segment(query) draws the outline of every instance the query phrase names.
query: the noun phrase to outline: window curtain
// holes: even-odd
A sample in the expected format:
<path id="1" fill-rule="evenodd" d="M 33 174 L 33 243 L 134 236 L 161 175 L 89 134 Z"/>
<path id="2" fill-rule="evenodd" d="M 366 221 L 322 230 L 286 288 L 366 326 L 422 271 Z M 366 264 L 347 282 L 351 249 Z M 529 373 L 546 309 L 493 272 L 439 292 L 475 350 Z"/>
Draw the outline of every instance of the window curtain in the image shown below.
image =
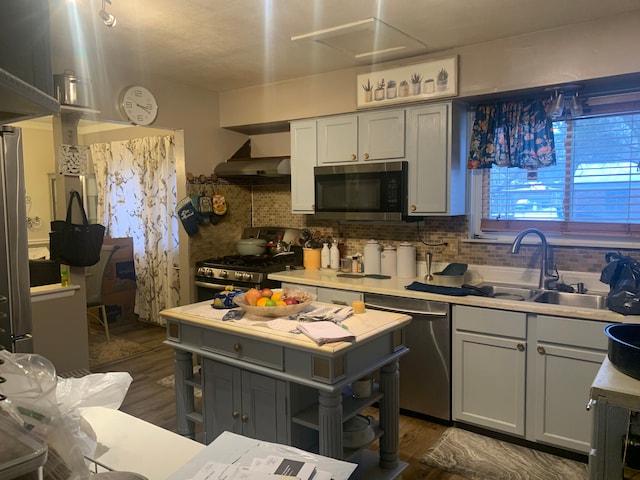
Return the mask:
<path id="1" fill-rule="evenodd" d="M 141 138 L 132 140 L 90 145 L 98 192 L 98 215 L 111 237 L 132 237 L 134 248 L 134 264 L 136 275 L 135 313 L 143 320 L 163 325 L 159 311 L 179 305 L 178 219 L 174 213 L 177 204 L 176 171 L 173 136 Z"/>
<path id="2" fill-rule="evenodd" d="M 468 163 L 468 169 L 491 168 L 493 164 L 504 167 L 515 167 L 532 170 L 556 164 L 552 119 L 548 116 L 544 100 L 529 100 L 520 102 L 501 102 L 493 104 L 479 105 L 476 109 Z"/>

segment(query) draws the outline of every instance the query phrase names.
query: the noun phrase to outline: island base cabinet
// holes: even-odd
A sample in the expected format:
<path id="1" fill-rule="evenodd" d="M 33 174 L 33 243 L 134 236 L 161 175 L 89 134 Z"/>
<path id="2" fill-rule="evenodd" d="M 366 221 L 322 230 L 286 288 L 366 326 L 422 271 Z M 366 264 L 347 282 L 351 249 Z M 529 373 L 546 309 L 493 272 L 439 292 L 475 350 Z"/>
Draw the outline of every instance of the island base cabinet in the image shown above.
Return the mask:
<path id="1" fill-rule="evenodd" d="M 260 440 L 289 444 L 287 412 L 286 407 L 287 403 L 286 382 L 211 360 L 204 358 L 202 362 L 202 373 L 204 396 L 203 410 L 204 414 L 205 443 L 209 443 L 225 430 Z"/>
<path id="2" fill-rule="evenodd" d="M 455 420 L 465 422 L 515 435 L 524 436 L 525 430 L 525 370 L 526 360 L 521 341 L 472 333 L 457 333 L 454 342 L 454 358 L 453 415 Z"/>

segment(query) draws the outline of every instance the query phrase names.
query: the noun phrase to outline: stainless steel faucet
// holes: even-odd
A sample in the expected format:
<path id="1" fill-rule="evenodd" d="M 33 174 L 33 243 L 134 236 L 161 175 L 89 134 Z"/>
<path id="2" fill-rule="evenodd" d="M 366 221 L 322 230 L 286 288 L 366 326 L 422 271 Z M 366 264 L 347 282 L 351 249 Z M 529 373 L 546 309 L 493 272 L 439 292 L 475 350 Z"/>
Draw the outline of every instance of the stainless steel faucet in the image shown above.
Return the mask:
<path id="1" fill-rule="evenodd" d="M 559 280 L 559 275 L 557 270 L 554 266 L 554 272 L 548 272 L 547 257 L 548 244 L 545 235 L 537 229 L 533 228 L 529 228 L 519 233 L 514 240 L 510 252 L 515 255 L 519 252 L 522 239 L 529 234 L 535 234 L 540 238 L 542 247 L 541 258 L 541 263 L 539 283 L 539 288 L 546 289 L 551 289 L 551 284 Z"/>

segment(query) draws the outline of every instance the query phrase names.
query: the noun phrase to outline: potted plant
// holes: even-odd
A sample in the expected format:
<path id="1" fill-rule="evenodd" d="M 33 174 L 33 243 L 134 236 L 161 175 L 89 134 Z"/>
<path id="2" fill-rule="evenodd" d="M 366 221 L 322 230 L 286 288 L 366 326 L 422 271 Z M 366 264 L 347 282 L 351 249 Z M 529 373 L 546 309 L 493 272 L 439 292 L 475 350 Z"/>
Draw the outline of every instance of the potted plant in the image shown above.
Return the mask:
<path id="1" fill-rule="evenodd" d="M 422 75 L 417 73 L 413 73 L 415 74 L 412 74 L 410 79 L 411 83 L 411 91 L 412 95 L 419 95 L 421 92 L 421 87 Z"/>
<path id="2" fill-rule="evenodd" d="M 388 99 L 392 99 L 396 98 L 397 94 L 397 88 L 396 83 L 394 80 L 390 80 L 387 84 L 386 97 Z"/>
<path id="3" fill-rule="evenodd" d="M 365 93 L 365 102 L 371 102 L 373 97 L 373 86 L 368 78 L 366 84 L 362 84 L 362 87 Z"/>
<path id="4" fill-rule="evenodd" d="M 436 85 L 436 89 L 439 91 L 443 91 L 447 89 L 448 75 L 448 73 L 445 68 L 442 68 L 438 74 L 437 76 Z"/>
<path id="5" fill-rule="evenodd" d="M 400 82 L 399 86 L 398 93 L 400 97 L 405 97 L 409 96 L 409 86 L 408 81 L 404 80 Z"/>
<path id="6" fill-rule="evenodd" d="M 384 79 L 381 79 L 377 84 L 376 88 L 374 92 L 374 99 L 377 101 L 383 100 L 385 96 L 385 83 Z"/>

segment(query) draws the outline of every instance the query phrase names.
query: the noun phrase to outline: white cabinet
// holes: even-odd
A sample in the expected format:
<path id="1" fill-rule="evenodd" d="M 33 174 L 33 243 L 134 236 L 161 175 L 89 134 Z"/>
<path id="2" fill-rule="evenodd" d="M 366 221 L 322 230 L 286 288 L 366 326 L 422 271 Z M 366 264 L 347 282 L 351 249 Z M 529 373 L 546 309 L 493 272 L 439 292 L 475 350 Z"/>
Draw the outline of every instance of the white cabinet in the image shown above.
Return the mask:
<path id="1" fill-rule="evenodd" d="M 229 431 L 261 440 L 288 444 L 288 421 L 286 408 L 287 402 L 286 382 L 208 359 L 202 358 L 202 377 L 205 403 L 203 407 L 205 436 L 205 443 L 208 444 L 224 431 Z"/>
<path id="2" fill-rule="evenodd" d="M 537 341 L 535 351 L 531 352 L 535 357 L 535 440 L 556 446 L 586 453 L 590 450 L 591 413 L 585 407 L 589 400 L 590 388 L 607 353 L 608 345 L 603 329 L 605 324 L 595 321 L 538 315 L 536 320 L 537 326 Z"/>
<path id="3" fill-rule="evenodd" d="M 603 322 L 530 314 L 456 305 L 453 309 L 454 338 L 453 343 L 453 420 L 465 422 L 546 444 L 582 453 L 588 453 L 590 449 L 591 414 L 585 408 L 589 398 L 590 387 L 606 355 L 607 345 Z"/>
<path id="4" fill-rule="evenodd" d="M 300 121 L 292 122 L 290 134 L 291 144 L 291 191 L 292 213 L 305 214 L 313 214 L 315 210 L 314 207 L 315 202 L 313 169 L 316 165 L 317 153 L 317 125 L 315 120 Z"/>
<path id="5" fill-rule="evenodd" d="M 484 427 L 524 437 L 525 431 L 526 356 L 526 314 L 522 313 L 454 305 L 453 310 L 453 323 L 454 331 L 452 364 L 453 380 L 453 418 L 457 421 L 463 421 Z"/>
<path id="6" fill-rule="evenodd" d="M 466 150 L 465 146 L 466 128 L 466 115 L 464 107 L 455 102 L 407 108 L 407 134 L 406 157 L 409 164 L 409 190 L 408 194 L 409 216 L 436 215 L 460 215 L 466 213 Z"/>
<path id="7" fill-rule="evenodd" d="M 334 165 L 381 160 L 404 158 L 405 154 L 405 109 L 393 109 L 354 115 L 344 115 L 322 118 L 317 120 L 318 132 L 318 165 Z"/>

